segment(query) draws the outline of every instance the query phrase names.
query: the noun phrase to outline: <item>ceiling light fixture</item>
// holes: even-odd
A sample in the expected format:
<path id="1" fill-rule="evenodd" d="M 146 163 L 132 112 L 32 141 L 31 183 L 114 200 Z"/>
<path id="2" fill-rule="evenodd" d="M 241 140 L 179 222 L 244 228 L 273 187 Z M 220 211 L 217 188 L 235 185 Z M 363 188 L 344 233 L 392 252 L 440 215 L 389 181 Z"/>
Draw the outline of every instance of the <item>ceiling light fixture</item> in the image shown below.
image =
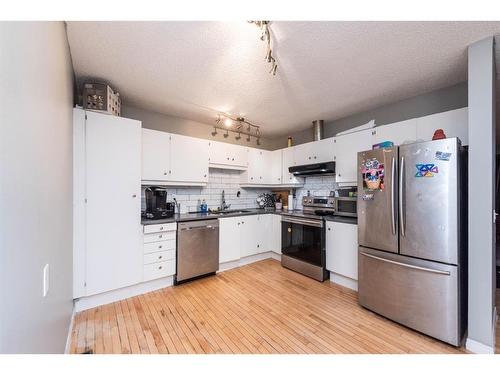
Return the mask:
<path id="1" fill-rule="evenodd" d="M 269 26 L 271 21 L 259 21 L 247 21 L 254 24 L 261 29 L 262 33 L 260 39 L 267 43 L 267 50 L 265 58 L 266 61 L 271 64 L 271 68 L 269 72 L 273 74 L 273 76 L 276 75 L 277 68 L 278 66 L 276 60 L 272 54 L 271 38 L 271 34 Z"/>
<path id="2" fill-rule="evenodd" d="M 246 140 L 249 142 L 253 136 L 257 140 L 257 144 L 260 145 L 261 132 L 259 126 L 254 124 L 247 120 L 243 117 L 239 116 L 233 116 L 223 112 L 222 112 L 217 115 L 215 122 L 214 130 L 211 134 L 216 137 L 217 133 L 217 129 L 221 129 L 225 131 L 224 135 L 223 133 L 224 138 L 228 138 L 228 133 L 229 131 L 233 132 L 237 134 L 235 138 L 237 140 L 241 139 L 241 134 L 247 135 Z"/>

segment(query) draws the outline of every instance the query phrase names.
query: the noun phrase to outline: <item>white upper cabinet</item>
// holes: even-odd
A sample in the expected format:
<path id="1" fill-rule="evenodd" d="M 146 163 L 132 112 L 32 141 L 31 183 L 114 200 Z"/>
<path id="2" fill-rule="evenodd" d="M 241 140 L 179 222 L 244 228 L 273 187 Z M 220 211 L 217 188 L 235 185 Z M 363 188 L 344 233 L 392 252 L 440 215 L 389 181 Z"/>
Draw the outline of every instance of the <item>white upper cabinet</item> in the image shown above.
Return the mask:
<path id="1" fill-rule="evenodd" d="M 209 144 L 209 166 L 226 169 L 245 170 L 248 166 L 248 156 L 247 147 L 220 142 L 210 141 Z"/>
<path id="2" fill-rule="evenodd" d="M 86 295 L 92 295 L 142 282 L 142 250 L 140 217 L 141 203 L 140 199 L 141 189 L 141 123 L 134 120 L 91 112 L 86 112 L 87 118 L 85 124 L 85 157 L 84 161 L 85 179 L 85 228 L 85 245 Z M 113 219 L 111 223 L 105 212 L 113 212 Z M 103 192 L 108 188 L 113 190 L 110 195 Z"/>
<path id="3" fill-rule="evenodd" d="M 279 181 L 277 182 L 278 167 L 272 167 L 273 162 L 278 163 L 281 158 L 278 157 L 270 151 L 252 148 L 248 148 L 248 170 L 243 173 L 241 179 L 242 184 L 262 185 L 279 184 Z"/>
<path id="4" fill-rule="evenodd" d="M 206 183 L 208 180 L 208 144 L 206 140 L 190 137 L 175 134 L 171 134 L 171 180 L 183 183 Z"/>
<path id="5" fill-rule="evenodd" d="M 396 145 L 401 145 L 405 143 L 411 143 L 416 141 L 417 137 L 417 119 L 412 119 L 403 121 L 386 125 L 376 127 L 372 130 L 373 140 L 373 144 L 380 143 L 386 141 L 392 141 Z"/>
<path id="6" fill-rule="evenodd" d="M 299 178 L 294 176 L 293 174 L 289 173 L 289 167 L 295 166 L 294 153 L 294 147 L 289 147 L 281 150 L 282 154 L 282 183 L 288 185 L 296 185 L 303 184 L 303 178 Z"/>
<path id="7" fill-rule="evenodd" d="M 370 150 L 373 142 L 372 135 L 372 129 L 370 129 L 339 136 L 335 138 L 335 146 L 336 176 L 336 182 L 349 183 L 357 184 L 357 153 L 361 151 Z"/>
<path id="8" fill-rule="evenodd" d="M 270 170 L 271 171 L 270 175 L 270 179 L 269 183 L 274 184 L 281 184 L 283 183 L 282 178 L 282 151 L 280 150 L 275 150 L 270 153 L 271 157 L 270 156 L 271 161 Z"/>
<path id="9" fill-rule="evenodd" d="M 293 147 L 294 159 L 294 165 L 304 165 L 318 163 L 323 162 L 332 161 L 334 156 L 334 149 L 335 145 L 334 142 L 334 138 L 328 138 L 318 141 L 310 142 L 298 145 Z"/>
<path id="10" fill-rule="evenodd" d="M 142 129 L 142 180 L 161 181 L 165 181 L 169 180 L 171 172 L 170 167 L 170 133 L 147 129 Z"/>
<path id="11" fill-rule="evenodd" d="M 417 123 L 417 140 L 430 141 L 433 136 L 436 129 L 443 129 L 447 138 L 458 137 L 461 141 L 463 145 L 468 145 L 468 107 L 458 109 L 426 116 L 416 119 Z"/>
<path id="12" fill-rule="evenodd" d="M 208 180 L 208 142 L 201 139 L 147 129 L 142 129 L 142 180 L 164 184 L 200 185 L 205 184 Z"/>

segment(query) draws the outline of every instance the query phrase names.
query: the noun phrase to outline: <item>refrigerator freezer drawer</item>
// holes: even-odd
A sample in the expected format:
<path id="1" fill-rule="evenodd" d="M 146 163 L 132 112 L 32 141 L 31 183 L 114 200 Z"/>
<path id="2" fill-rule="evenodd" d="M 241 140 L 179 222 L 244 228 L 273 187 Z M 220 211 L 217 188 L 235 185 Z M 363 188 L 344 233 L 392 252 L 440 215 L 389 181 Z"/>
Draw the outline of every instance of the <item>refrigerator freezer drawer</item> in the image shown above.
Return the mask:
<path id="1" fill-rule="evenodd" d="M 461 344 L 462 333 L 460 327 L 460 315 L 458 285 L 458 267 L 410 258 L 396 254 L 392 254 L 362 247 L 359 247 L 359 269 L 358 292 L 359 303 L 363 306 L 392 320 L 433 337 L 456 346 Z"/>

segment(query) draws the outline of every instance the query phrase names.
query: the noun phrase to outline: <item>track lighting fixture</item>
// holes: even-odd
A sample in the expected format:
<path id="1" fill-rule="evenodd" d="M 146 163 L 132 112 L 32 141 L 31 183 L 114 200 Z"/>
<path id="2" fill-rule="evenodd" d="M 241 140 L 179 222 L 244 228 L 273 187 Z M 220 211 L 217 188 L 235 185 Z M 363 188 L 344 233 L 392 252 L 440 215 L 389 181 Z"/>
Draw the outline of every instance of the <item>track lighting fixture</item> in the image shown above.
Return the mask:
<path id="1" fill-rule="evenodd" d="M 255 125 L 243 117 L 239 116 L 238 117 L 230 115 L 222 112 L 217 115 L 215 122 L 214 130 L 211 134 L 216 137 L 217 133 L 217 129 L 221 129 L 226 132 L 223 134 L 224 138 L 227 138 L 229 134 L 228 133 L 229 131 L 237 133 L 235 137 L 236 141 L 241 139 L 241 134 L 247 135 L 246 141 L 250 143 L 251 137 L 255 138 L 258 145 L 260 145 L 260 141 L 261 133 L 259 125 Z"/>

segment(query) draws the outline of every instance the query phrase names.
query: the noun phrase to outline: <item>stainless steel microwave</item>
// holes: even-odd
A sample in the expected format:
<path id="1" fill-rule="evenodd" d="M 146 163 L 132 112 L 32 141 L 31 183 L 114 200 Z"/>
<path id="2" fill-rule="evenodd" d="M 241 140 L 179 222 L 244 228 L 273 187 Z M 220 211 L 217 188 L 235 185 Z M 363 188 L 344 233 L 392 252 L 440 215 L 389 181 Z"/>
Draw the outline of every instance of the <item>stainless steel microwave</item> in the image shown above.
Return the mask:
<path id="1" fill-rule="evenodd" d="M 342 216 L 357 217 L 357 198 L 355 197 L 336 197 L 335 200 L 335 215 Z"/>

